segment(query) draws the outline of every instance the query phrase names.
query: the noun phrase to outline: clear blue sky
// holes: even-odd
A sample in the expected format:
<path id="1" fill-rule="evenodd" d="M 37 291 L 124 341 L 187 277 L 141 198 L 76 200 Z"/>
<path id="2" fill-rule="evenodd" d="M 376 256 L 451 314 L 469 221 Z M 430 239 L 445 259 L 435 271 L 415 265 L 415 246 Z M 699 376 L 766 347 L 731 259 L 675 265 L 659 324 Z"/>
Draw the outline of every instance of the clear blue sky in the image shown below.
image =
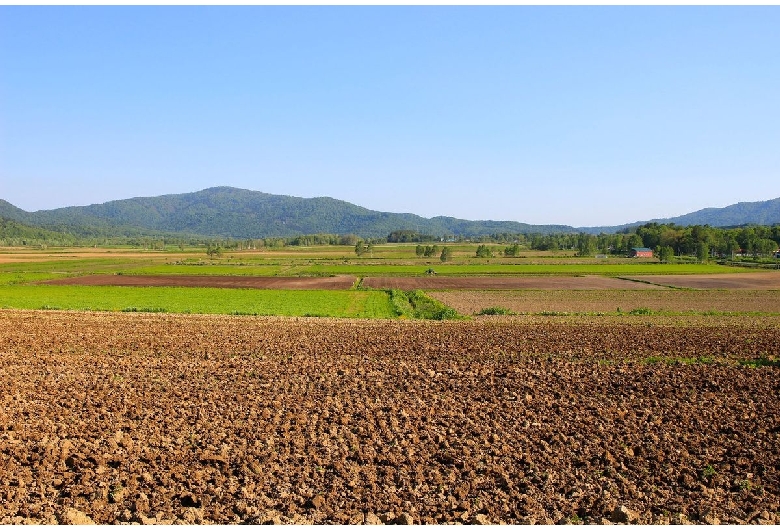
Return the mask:
<path id="1" fill-rule="evenodd" d="M 613 225 L 780 196 L 780 7 L 750 7 L 13 7 L 0 6 L 0 197 L 28 211 L 133 197 L 187 192 L 223 185 L 301 197 L 329 196 L 383 211 L 582 226 Z"/>

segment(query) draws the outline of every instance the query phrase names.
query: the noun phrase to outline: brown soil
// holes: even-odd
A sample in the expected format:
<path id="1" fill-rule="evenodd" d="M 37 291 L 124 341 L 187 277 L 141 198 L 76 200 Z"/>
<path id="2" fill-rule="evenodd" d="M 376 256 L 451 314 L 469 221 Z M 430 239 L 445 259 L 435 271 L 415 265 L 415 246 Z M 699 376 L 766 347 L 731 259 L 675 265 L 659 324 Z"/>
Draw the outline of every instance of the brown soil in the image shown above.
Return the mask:
<path id="1" fill-rule="evenodd" d="M 182 259 L 191 258 L 193 254 L 156 251 L 134 251 L 121 249 L 103 250 L 97 249 L 93 250 L 69 249 L 67 251 L 57 252 L 37 251 L 39 252 L 18 252 L 14 250 L 0 252 L 0 263 L 33 262 L 58 261 L 78 260 L 94 258 L 127 258 L 150 259 L 158 258 L 171 259 Z"/>
<path id="2" fill-rule="evenodd" d="M 638 290 L 651 289 L 659 289 L 659 286 L 602 276 L 594 276 L 572 277 L 568 276 L 510 277 L 462 277 L 429 276 L 425 277 L 370 277 L 364 278 L 362 285 L 368 287 L 385 289 L 390 288 L 407 290 L 422 289 L 426 290 L 447 289 L 537 289 L 586 289 L 634 289 Z"/>
<path id="3" fill-rule="evenodd" d="M 402 522 L 554 523 L 571 521 L 777 523 L 780 506 L 780 411 L 777 366 L 739 367 L 736 359 L 778 354 L 777 325 L 747 324 L 687 327 L 522 321 L 418 322 L 18 311 L 0 312 L 0 523 L 61 522 L 319 523 Z M 673 362 L 672 358 L 712 357 L 714 364 Z"/>
<path id="4" fill-rule="evenodd" d="M 619 307 L 624 313 L 634 309 L 647 308 L 656 311 L 685 312 L 703 312 L 780 313 L 780 290 L 678 290 L 662 289 L 641 291 L 617 290 L 598 290 L 562 291 L 558 290 L 486 291 L 455 291 L 429 292 L 428 294 L 462 314 L 470 315 L 491 307 L 502 307 L 518 313 L 536 313 L 545 311 L 564 312 L 615 312 Z"/>
<path id="5" fill-rule="evenodd" d="M 352 276 L 316 277 L 263 277 L 245 276 L 163 275 L 91 275 L 47 281 L 42 283 L 61 285 L 118 286 L 160 286 L 193 287 L 247 288 L 262 289 L 317 290 L 339 290 L 350 289 L 357 279 Z"/>
<path id="6" fill-rule="evenodd" d="M 780 289 L 780 270 L 776 271 L 749 273 L 740 273 L 705 275 L 683 275 L 639 276 L 630 279 L 644 281 L 659 285 L 685 288 L 706 289 Z"/>

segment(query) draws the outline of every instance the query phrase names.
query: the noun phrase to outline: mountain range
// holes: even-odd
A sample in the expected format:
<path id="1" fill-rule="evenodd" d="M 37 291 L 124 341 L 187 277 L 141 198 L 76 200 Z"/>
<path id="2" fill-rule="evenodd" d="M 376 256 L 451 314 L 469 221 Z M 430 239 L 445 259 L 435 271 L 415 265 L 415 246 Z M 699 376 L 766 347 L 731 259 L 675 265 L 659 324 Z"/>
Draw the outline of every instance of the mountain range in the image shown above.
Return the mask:
<path id="1" fill-rule="evenodd" d="M 394 213 L 373 211 L 347 202 L 327 197 L 301 198 L 226 187 L 213 187 L 198 192 L 126 199 L 97 204 L 28 212 L 0 199 L 0 217 L 35 227 L 82 236 L 104 235 L 133 236 L 159 233 L 243 239 L 269 237 L 287 237 L 314 233 L 354 234 L 364 237 L 385 237 L 395 230 L 410 230 L 437 236 L 451 235 L 469 237 L 501 233 L 568 233 L 572 232 L 609 233 L 641 225 L 646 222 L 607 227 L 574 227 L 563 225 L 534 225 L 511 221 L 472 221 L 448 217 L 426 218 L 409 213 Z M 769 201 L 741 203 L 721 208 L 708 208 L 674 218 L 650 220 L 654 222 L 684 225 L 736 226 L 747 224 L 780 224 L 780 198 Z"/>
<path id="2" fill-rule="evenodd" d="M 720 208 L 707 208 L 672 218 L 654 219 L 616 226 L 592 227 L 584 227 L 577 230 L 593 234 L 604 233 L 612 233 L 640 226 L 647 223 L 654 222 L 660 224 L 675 224 L 679 226 L 707 225 L 715 227 L 735 227 L 745 225 L 769 225 L 780 224 L 780 197 L 772 200 L 753 202 L 742 202 Z"/>

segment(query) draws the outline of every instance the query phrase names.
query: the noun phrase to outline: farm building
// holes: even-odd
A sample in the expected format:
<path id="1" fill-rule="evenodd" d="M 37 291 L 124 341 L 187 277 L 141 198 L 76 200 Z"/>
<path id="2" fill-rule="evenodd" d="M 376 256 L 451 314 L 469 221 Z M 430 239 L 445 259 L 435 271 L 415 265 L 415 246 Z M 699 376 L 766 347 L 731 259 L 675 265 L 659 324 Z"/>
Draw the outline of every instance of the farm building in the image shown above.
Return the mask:
<path id="1" fill-rule="evenodd" d="M 653 258 L 653 253 L 652 249 L 647 248 L 643 247 L 635 247 L 630 250 L 629 255 L 631 257 L 648 257 Z"/>

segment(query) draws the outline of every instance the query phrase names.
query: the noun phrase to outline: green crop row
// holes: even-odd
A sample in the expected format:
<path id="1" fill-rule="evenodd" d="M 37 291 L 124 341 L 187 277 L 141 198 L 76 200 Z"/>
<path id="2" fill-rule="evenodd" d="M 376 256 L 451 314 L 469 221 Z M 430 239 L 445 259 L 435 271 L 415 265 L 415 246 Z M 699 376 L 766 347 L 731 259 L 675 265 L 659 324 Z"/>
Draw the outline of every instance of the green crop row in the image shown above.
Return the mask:
<path id="1" fill-rule="evenodd" d="M 0 308 L 160 312 L 182 313 L 344 317 L 359 318 L 392 318 L 396 316 L 385 291 L 333 291 L 230 289 L 174 287 L 137 287 L 33 285 L 0 285 Z"/>
<path id="2" fill-rule="evenodd" d="M 428 296 L 422 290 L 404 291 L 397 289 L 389 290 L 390 302 L 397 316 L 409 318 L 436 320 L 440 320 L 461 318 L 455 310 Z"/>

